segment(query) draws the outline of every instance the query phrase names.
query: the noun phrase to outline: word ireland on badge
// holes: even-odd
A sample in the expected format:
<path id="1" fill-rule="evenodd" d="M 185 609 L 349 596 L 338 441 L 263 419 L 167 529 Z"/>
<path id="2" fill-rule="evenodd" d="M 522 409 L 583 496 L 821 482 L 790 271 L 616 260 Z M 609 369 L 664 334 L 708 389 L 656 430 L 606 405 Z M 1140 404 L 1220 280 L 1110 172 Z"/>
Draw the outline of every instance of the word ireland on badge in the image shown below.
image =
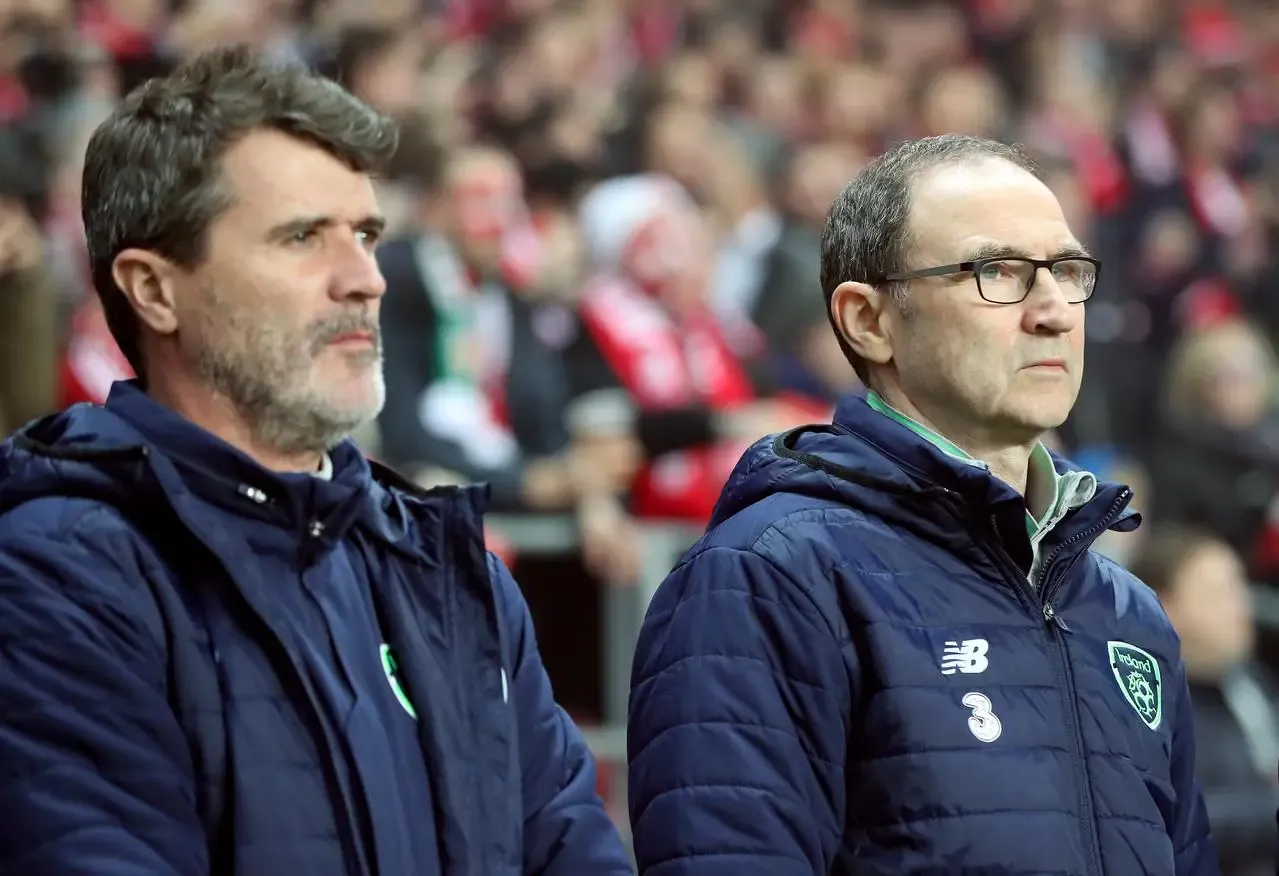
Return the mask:
<path id="1" fill-rule="evenodd" d="M 1124 697 L 1145 724 L 1152 730 L 1158 730 L 1162 720 L 1162 688 L 1160 668 L 1157 659 L 1144 650 L 1128 643 L 1117 641 L 1108 641 L 1109 661 L 1115 678 Z"/>

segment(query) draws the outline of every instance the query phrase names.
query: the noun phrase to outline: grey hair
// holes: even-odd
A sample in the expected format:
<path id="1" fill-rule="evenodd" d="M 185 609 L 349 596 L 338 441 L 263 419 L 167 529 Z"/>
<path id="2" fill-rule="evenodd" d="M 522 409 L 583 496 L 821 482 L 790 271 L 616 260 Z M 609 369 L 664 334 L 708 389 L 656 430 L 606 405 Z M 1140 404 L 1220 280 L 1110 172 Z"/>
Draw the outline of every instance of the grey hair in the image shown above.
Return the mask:
<path id="1" fill-rule="evenodd" d="M 868 378 L 866 362 L 849 347 L 830 309 L 834 291 L 840 284 L 851 280 L 885 289 L 900 308 L 906 305 L 907 283 L 886 281 L 884 276 L 906 270 L 906 261 L 914 243 L 910 221 L 913 182 L 923 174 L 944 165 L 1003 160 L 1040 177 L 1039 169 L 1021 146 L 960 134 L 946 134 L 902 143 L 868 163 L 835 199 L 829 211 L 821 240 L 821 284 L 826 301 L 828 316 L 842 351 L 864 384 Z"/>
<path id="2" fill-rule="evenodd" d="M 228 46 L 200 54 L 165 77 L 153 79 L 131 92 L 93 133 L 84 156 L 82 210 L 92 277 L 113 337 L 139 377 L 144 377 L 139 323 L 126 296 L 113 279 L 113 262 L 122 249 L 136 247 L 151 250 L 188 269 L 203 260 L 208 227 L 232 201 L 220 175 L 220 159 L 229 147 L 256 129 L 274 129 L 320 146 L 358 171 L 370 173 L 380 170 L 393 155 L 397 141 L 396 124 L 327 79 L 298 64 L 278 63 L 241 46 Z"/>

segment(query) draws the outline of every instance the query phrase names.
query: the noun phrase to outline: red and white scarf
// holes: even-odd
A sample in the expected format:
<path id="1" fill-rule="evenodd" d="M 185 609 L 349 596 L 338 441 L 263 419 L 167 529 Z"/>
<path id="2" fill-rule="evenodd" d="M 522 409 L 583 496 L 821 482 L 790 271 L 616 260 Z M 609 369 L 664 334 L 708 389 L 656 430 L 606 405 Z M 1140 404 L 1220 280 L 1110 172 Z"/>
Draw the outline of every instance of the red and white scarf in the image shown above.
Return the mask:
<path id="1" fill-rule="evenodd" d="M 581 304 L 581 320 L 613 372 L 641 410 L 660 410 L 701 403 L 717 410 L 729 410 L 753 400 L 753 388 L 709 311 L 677 323 L 656 301 L 637 286 L 615 275 L 599 275 L 586 285 Z M 664 455 L 642 469 L 632 488 L 633 505 L 638 516 L 708 520 L 720 490 L 749 442 L 722 442 L 713 446 Z"/>

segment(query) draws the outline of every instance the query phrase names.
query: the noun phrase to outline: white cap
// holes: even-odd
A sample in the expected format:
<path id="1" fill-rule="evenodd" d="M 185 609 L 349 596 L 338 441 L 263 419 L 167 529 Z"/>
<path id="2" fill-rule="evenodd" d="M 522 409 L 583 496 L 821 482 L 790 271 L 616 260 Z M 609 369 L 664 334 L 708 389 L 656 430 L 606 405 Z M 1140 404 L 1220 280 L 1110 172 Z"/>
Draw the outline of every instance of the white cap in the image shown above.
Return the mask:
<path id="1" fill-rule="evenodd" d="M 618 264 L 627 245 L 644 224 L 661 212 L 672 209 L 692 209 L 696 206 L 686 191 L 672 178 L 659 174 L 640 174 L 609 179 L 597 184 L 583 199 L 579 207 L 579 221 L 589 260 L 596 268 L 611 268 Z"/>

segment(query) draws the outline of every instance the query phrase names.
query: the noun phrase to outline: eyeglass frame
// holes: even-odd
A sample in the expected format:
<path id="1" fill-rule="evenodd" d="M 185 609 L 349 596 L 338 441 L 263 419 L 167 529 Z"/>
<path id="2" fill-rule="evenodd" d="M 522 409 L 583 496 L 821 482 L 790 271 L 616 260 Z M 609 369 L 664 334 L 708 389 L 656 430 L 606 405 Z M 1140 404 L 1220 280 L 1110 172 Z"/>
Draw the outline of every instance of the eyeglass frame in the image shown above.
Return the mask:
<path id="1" fill-rule="evenodd" d="M 1095 270 L 1093 287 L 1086 297 L 1075 303 L 1084 303 L 1092 298 L 1102 271 L 1102 263 L 1096 258 L 1081 254 L 1070 254 L 1047 259 L 1040 259 L 1016 255 L 993 256 L 929 268 L 884 275 L 883 281 L 899 282 L 930 277 L 966 273 L 972 273 L 979 295 L 983 300 L 993 304 L 1018 304 L 1025 300 L 1033 289 L 1040 270 L 1044 268 L 1050 269 L 1057 264 L 1068 261 L 1081 261 L 1091 263 Z M 993 301 L 985 296 L 977 271 L 987 264 L 1005 261 L 1017 261 L 1031 264 L 1035 267 L 1023 296 L 1015 301 Z"/>

